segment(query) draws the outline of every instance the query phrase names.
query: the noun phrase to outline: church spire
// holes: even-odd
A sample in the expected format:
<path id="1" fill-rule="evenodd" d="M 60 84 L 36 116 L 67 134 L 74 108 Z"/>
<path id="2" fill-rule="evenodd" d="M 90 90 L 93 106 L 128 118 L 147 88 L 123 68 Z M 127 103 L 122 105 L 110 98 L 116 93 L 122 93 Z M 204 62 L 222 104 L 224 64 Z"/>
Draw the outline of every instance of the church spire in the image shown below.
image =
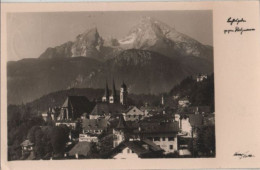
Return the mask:
<path id="1" fill-rule="evenodd" d="M 102 98 L 103 103 L 104 102 L 108 102 L 109 100 L 109 92 L 107 80 L 106 81 L 105 92 L 103 97 Z"/>
<path id="2" fill-rule="evenodd" d="M 116 91 L 114 79 L 113 77 L 112 91 L 112 92 L 111 96 L 115 97 L 116 95 Z"/>

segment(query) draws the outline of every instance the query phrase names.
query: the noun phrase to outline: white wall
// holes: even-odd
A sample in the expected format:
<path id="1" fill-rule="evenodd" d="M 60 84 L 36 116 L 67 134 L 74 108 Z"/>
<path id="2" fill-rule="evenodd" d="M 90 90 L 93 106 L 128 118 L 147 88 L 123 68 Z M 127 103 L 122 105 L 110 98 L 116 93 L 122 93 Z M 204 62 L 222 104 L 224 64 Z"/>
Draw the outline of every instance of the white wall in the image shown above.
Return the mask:
<path id="1" fill-rule="evenodd" d="M 124 149 L 123 149 L 121 153 L 119 153 L 112 158 L 116 159 L 140 159 L 136 153 L 133 153 L 133 151 L 127 147 Z"/>

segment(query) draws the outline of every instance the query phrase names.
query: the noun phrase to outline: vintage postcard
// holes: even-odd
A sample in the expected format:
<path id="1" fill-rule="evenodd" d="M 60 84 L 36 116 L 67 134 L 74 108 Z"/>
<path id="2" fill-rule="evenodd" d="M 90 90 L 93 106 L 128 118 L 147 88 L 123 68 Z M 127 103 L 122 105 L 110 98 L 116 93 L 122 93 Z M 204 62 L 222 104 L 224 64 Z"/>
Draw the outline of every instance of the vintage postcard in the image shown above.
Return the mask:
<path id="1" fill-rule="evenodd" d="M 229 2 L 219 1 L 217 2 L 130 2 L 34 3 L 2 3 L 1 20 L 1 168 L 5 170 L 18 169 L 90 169 L 152 169 L 219 168 L 260 168 L 260 133 L 259 129 L 260 111 L 259 105 L 260 97 L 260 60 L 259 1 L 247 1 Z"/>

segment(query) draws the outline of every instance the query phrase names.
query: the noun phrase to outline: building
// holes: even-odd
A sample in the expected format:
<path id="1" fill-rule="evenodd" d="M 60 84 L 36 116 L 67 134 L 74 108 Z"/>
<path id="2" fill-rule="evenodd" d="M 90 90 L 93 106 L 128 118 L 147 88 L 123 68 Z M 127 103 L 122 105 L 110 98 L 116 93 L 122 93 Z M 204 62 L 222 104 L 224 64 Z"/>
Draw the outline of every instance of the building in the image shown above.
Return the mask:
<path id="1" fill-rule="evenodd" d="M 183 98 L 178 101 L 178 105 L 181 107 L 188 107 L 190 104 L 189 99 L 186 97 Z"/>
<path id="2" fill-rule="evenodd" d="M 162 106 L 166 104 L 165 103 L 164 96 L 162 94 L 161 103 Z"/>
<path id="3" fill-rule="evenodd" d="M 61 120 L 76 120 L 76 119 L 81 117 L 82 114 L 86 112 L 86 113 L 90 113 L 91 109 L 91 104 L 89 100 L 84 96 L 68 96 L 65 101 L 61 108 L 60 113 L 57 119 L 58 121 Z"/>
<path id="4" fill-rule="evenodd" d="M 196 129 L 200 127 L 204 124 L 204 120 L 202 115 L 200 114 L 184 114 L 180 115 L 176 114 L 175 116 L 177 117 L 179 121 L 179 125 L 181 133 L 182 134 L 186 135 L 184 136 L 193 137 L 191 136 L 195 137 L 197 136 Z"/>
<path id="5" fill-rule="evenodd" d="M 149 158 L 153 158 L 160 157 L 162 154 L 163 150 L 152 142 L 148 140 L 136 140 L 134 141 L 125 141 L 121 143 L 115 148 L 112 151 L 109 155 L 108 157 L 110 158 L 117 159 L 132 159 Z"/>
<path id="6" fill-rule="evenodd" d="M 199 74 L 198 76 L 197 74 L 196 80 L 197 82 L 201 82 L 207 79 L 208 78 L 207 74 Z"/>
<path id="7" fill-rule="evenodd" d="M 178 148 L 177 143 L 178 143 L 177 138 L 177 136 L 179 132 L 179 123 L 177 122 L 172 122 L 160 123 L 156 122 L 154 123 L 148 122 L 146 123 L 142 123 L 139 128 L 135 133 L 138 133 L 141 139 L 148 139 L 154 143 L 158 146 L 165 151 L 165 154 L 171 153 L 178 152 Z"/>
<path id="8" fill-rule="evenodd" d="M 128 93 L 126 84 L 123 82 L 122 86 L 121 84 L 120 93 L 120 103 L 123 105 L 127 105 L 127 99 Z"/>
<path id="9" fill-rule="evenodd" d="M 145 113 L 139 109 L 135 106 L 134 106 L 132 107 L 131 107 L 124 113 L 123 114 L 125 121 L 137 121 L 141 120 L 145 117 Z"/>
<path id="10" fill-rule="evenodd" d="M 42 113 L 42 118 L 45 119 L 43 120 L 47 122 L 48 121 L 56 121 L 58 116 L 60 113 L 60 109 L 59 107 L 55 107 L 53 108 L 49 108 L 48 111 L 46 111 Z"/>
<path id="11" fill-rule="evenodd" d="M 102 133 L 102 132 L 107 130 L 108 125 L 108 121 L 105 119 L 84 119 L 82 122 L 82 128 L 83 134 L 94 134 L 98 135 Z"/>
<path id="12" fill-rule="evenodd" d="M 102 98 L 102 102 L 109 102 L 109 90 L 108 85 L 106 80 L 105 92 L 103 97 Z"/>
<path id="13" fill-rule="evenodd" d="M 119 98 L 121 99 L 118 99 L 118 94 L 117 96 L 116 89 L 114 80 L 113 78 L 112 91 L 111 95 L 109 94 L 109 90 L 107 82 L 106 81 L 105 92 L 102 98 L 102 102 L 107 103 L 113 104 L 117 103 L 121 103 L 122 105 L 126 105 L 127 103 L 127 97 L 128 93 L 127 91 L 127 87 L 123 81 L 123 84 L 121 85 L 120 92 L 120 96 Z"/>
<path id="14" fill-rule="evenodd" d="M 173 100 L 175 100 L 179 99 L 180 95 L 178 94 L 172 96 Z"/>
<path id="15" fill-rule="evenodd" d="M 98 136 L 99 135 L 88 133 L 86 134 L 79 134 L 79 142 L 92 142 L 97 143 L 99 141 Z"/>
<path id="16" fill-rule="evenodd" d="M 120 115 L 118 124 L 113 130 L 113 137 L 114 135 L 113 146 L 114 148 L 124 141 L 127 141 L 128 139 L 128 128 L 126 123 L 122 115 L 121 117 Z"/>
<path id="17" fill-rule="evenodd" d="M 77 121 L 71 120 L 60 120 L 55 122 L 55 126 L 65 125 L 71 129 L 74 130 L 79 126 L 79 123 Z"/>
<path id="18" fill-rule="evenodd" d="M 68 152 L 68 156 L 73 157 L 75 157 L 77 159 L 84 158 L 88 157 L 91 153 L 91 148 L 93 144 L 90 142 L 79 142 Z"/>
<path id="19" fill-rule="evenodd" d="M 116 93 L 115 83 L 114 82 L 114 78 L 113 80 L 112 89 L 112 93 L 110 97 L 109 98 L 109 103 L 118 103 L 118 97 Z"/>
<path id="20" fill-rule="evenodd" d="M 103 103 L 97 103 L 94 108 L 91 112 L 89 116 L 90 119 L 95 119 L 104 118 L 109 119 L 111 117 L 116 117 L 120 115 L 125 111 L 125 107 L 122 105 L 118 103 L 110 103 L 112 104 L 101 102 Z"/>
<path id="21" fill-rule="evenodd" d="M 143 113 L 144 111 L 145 117 L 148 117 L 159 113 L 162 112 L 162 109 L 158 108 L 154 106 L 149 106 L 146 102 L 145 106 L 141 106 L 140 109 Z"/>
<path id="22" fill-rule="evenodd" d="M 30 142 L 30 140 L 26 139 L 28 140 L 23 141 L 20 145 L 22 149 L 22 156 L 28 155 L 28 157 L 30 153 L 33 152 L 34 148 L 34 143 Z"/>

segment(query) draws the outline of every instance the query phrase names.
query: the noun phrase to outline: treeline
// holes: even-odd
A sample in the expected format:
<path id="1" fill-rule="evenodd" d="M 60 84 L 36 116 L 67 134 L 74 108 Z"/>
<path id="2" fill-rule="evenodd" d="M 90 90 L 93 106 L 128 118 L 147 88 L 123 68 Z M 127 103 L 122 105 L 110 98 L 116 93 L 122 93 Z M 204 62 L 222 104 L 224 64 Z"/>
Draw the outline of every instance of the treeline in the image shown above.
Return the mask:
<path id="1" fill-rule="evenodd" d="M 42 118 L 34 113 L 32 111 L 28 106 L 24 105 L 18 105 L 20 106 L 13 105 L 9 105 L 8 108 L 8 112 L 7 117 L 8 121 L 7 123 L 8 129 L 7 127 L 8 133 L 7 132 L 8 140 L 8 160 L 16 160 L 20 159 L 22 155 L 21 150 L 21 145 L 20 145 L 27 137 L 27 135 L 30 129 L 34 126 L 40 126 L 44 124 L 44 122 Z"/>
<path id="2" fill-rule="evenodd" d="M 40 114 L 44 111 L 47 111 L 49 107 L 57 107 L 62 106 L 63 102 L 66 100 L 67 96 L 85 96 L 90 100 L 92 109 L 95 105 L 96 101 L 101 99 L 101 98 L 104 94 L 104 89 L 100 89 L 82 88 L 71 88 L 73 89 L 59 91 L 51 93 L 40 98 L 32 102 L 25 104 L 35 113 Z M 139 107 L 145 105 L 143 104 L 147 103 L 151 105 L 159 105 L 160 103 L 160 96 L 156 95 L 146 94 L 129 94 L 128 99 L 128 104 L 130 105 L 134 105 Z M 118 93 L 118 98 L 119 96 L 119 90 Z"/>
<path id="3" fill-rule="evenodd" d="M 189 98 L 189 102 L 190 101 L 192 106 L 210 106 L 213 113 L 214 109 L 214 74 L 210 74 L 207 79 L 203 80 L 202 82 L 198 82 L 191 76 L 188 77 L 182 81 L 171 90 L 168 94 L 169 97 L 171 97 L 175 95 L 179 95 L 180 98 L 187 97 Z"/>

